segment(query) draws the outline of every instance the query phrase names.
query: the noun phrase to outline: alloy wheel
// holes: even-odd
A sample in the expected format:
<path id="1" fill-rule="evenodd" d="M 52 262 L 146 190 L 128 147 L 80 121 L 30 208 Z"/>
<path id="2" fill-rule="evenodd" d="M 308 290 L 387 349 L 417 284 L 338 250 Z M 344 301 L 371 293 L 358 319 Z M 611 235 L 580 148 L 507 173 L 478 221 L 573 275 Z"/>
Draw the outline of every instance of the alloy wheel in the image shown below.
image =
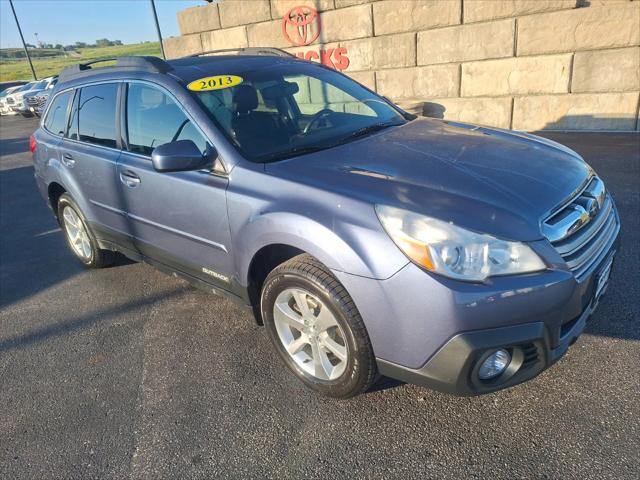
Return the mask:
<path id="1" fill-rule="evenodd" d="M 63 218 L 66 234 L 75 253 L 83 260 L 90 260 L 92 256 L 92 249 L 88 234 L 84 225 L 80 218 L 73 208 L 66 206 L 63 211 Z"/>
<path id="2" fill-rule="evenodd" d="M 275 327 L 281 342 L 285 350 L 298 367 L 308 374 L 320 380 L 334 380 L 340 377 L 344 372 L 348 363 L 349 351 L 344 333 L 333 313 L 319 298 L 307 291 L 299 288 L 287 288 L 278 295 L 275 302 L 273 315 Z"/>

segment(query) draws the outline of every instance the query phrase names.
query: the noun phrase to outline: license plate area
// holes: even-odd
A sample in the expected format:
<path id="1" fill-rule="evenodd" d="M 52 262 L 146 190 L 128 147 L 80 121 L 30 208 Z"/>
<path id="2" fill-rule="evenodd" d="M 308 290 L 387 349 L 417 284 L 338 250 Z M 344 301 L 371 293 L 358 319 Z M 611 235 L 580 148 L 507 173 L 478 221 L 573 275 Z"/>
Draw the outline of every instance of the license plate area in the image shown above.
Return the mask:
<path id="1" fill-rule="evenodd" d="M 614 259 L 614 255 L 612 255 L 598 273 L 596 277 L 596 286 L 594 298 L 597 301 L 600 297 L 608 283 Z"/>

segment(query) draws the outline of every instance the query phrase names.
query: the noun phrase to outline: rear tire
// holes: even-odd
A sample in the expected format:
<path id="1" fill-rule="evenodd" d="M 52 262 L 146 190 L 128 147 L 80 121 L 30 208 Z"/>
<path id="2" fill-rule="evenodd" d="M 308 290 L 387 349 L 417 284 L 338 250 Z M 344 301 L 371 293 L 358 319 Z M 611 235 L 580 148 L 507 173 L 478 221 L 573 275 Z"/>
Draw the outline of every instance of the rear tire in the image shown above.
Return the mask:
<path id="1" fill-rule="evenodd" d="M 261 296 L 261 313 L 271 340 L 283 361 L 294 374 L 309 387 L 327 396 L 338 398 L 349 398 L 364 392 L 377 380 L 377 367 L 372 347 L 362 319 L 352 299 L 346 290 L 327 268 L 308 254 L 304 254 L 295 257 L 275 268 L 267 277 L 264 283 Z"/>
<path id="2" fill-rule="evenodd" d="M 74 256 L 88 268 L 102 268 L 110 265 L 114 259 L 114 252 L 107 250 L 100 249 L 96 237 L 89 228 L 85 217 L 78 206 L 68 194 L 63 194 L 58 201 L 58 220 L 63 231 L 69 247 Z"/>

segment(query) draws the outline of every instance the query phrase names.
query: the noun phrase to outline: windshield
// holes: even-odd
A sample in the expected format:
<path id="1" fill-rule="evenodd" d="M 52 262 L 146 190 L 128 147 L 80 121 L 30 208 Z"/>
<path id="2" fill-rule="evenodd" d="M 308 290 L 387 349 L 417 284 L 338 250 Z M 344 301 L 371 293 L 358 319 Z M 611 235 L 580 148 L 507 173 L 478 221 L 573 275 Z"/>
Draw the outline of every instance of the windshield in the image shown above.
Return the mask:
<path id="1" fill-rule="evenodd" d="M 46 86 L 48 82 L 46 81 L 48 80 L 42 80 L 32 85 L 29 89 L 30 90 L 40 90 L 45 89 Z"/>
<path id="2" fill-rule="evenodd" d="M 0 98 L 4 97 L 13 92 L 17 90 L 20 87 L 10 87 L 4 90 L 5 91 L 0 92 Z"/>
<path id="3" fill-rule="evenodd" d="M 266 68 L 241 72 L 228 72 L 227 75 L 237 75 L 241 80 L 235 79 L 233 86 L 213 90 L 192 92 L 202 103 L 212 119 L 247 159 L 257 162 L 267 162 L 333 147 L 381 129 L 398 125 L 407 122 L 401 113 L 384 100 L 352 80 L 332 70 L 308 63 L 296 62 L 270 66 Z"/>
<path id="4" fill-rule="evenodd" d="M 20 87 L 13 92 L 14 93 L 22 92 L 30 90 L 35 84 L 35 82 L 31 82 L 27 84 L 21 87 Z"/>

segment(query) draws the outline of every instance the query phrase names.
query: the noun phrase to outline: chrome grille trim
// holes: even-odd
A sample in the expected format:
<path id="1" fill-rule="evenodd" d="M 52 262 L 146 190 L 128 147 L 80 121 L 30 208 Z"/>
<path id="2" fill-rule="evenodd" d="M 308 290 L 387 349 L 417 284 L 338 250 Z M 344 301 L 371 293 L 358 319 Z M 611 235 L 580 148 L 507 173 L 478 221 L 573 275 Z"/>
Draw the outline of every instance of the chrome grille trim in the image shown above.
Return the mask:
<path id="1" fill-rule="evenodd" d="M 580 192 L 568 202 L 565 206 L 545 220 L 542 226 L 543 232 L 546 238 L 553 242 L 560 241 L 572 235 L 591 221 L 598 213 L 602 209 L 606 196 L 606 191 L 603 183 L 599 178 L 594 176 Z"/>
<path id="2" fill-rule="evenodd" d="M 585 230 L 579 236 L 571 237 L 562 242 L 557 242 L 556 249 L 562 256 L 569 255 L 580 249 L 583 245 L 597 235 L 609 217 L 613 206 L 611 199 L 607 197 L 601 213 L 594 220 L 590 222 Z"/>
<path id="3" fill-rule="evenodd" d="M 37 96 L 33 97 L 30 97 L 27 102 L 29 106 L 33 106 L 37 109 L 42 109 L 47 101 L 48 97 L 44 96 Z"/>
<path id="4" fill-rule="evenodd" d="M 569 269 L 578 277 L 584 274 L 594 262 L 602 256 L 603 252 L 608 251 L 615 240 L 620 229 L 619 222 L 611 197 L 607 194 L 602 181 L 597 177 L 593 177 L 584 189 L 559 211 L 551 215 L 543 224 L 543 232 L 546 237 L 565 261 Z"/>
<path id="5" fill-rule="evenodd" d="M 619 227 L 613 211 L 601 232 L 591 243 L 587 242 L 582 250 L 572 255 L 563 256 L 569 268 L 578 276 L 582 275 L 599 256 L 604 250 L 608 249 L 615 239 L 617 235 Z"/>

